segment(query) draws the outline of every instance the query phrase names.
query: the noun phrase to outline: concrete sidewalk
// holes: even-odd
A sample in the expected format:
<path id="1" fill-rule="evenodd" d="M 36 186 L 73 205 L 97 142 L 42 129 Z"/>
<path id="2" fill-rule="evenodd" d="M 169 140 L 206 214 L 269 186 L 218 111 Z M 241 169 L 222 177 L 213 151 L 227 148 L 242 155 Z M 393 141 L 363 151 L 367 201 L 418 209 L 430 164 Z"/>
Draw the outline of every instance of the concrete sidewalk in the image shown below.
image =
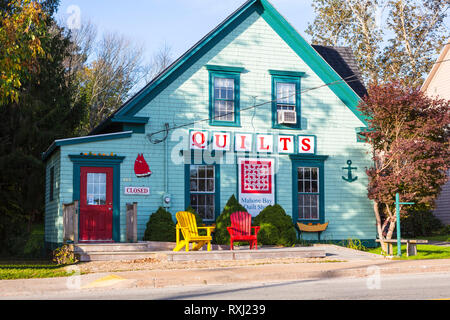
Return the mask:
<path id="1" fill-rule="evenodd" d="M 171 286 L 206 285 L 215 285 L 235 283 L 262 283 L 279 282 L 306 279 L 316 279 L 346 277 L 367 277 L 379 272 L 381 276 L 388 274 L 421 273 L 430 272 L 450 272 L 450 259 L 430 260 L 392 260 L 368 253 L 335 246 L 326 245 L 322 248 L 326 250 L 328 260 L 342 261 L 344 262 L 336 262 L 296 263 L 285 264 L 275 259 L 272 264 L 233 267 L 180 269 L 176 270 L 149 270 L 99 273 L 63 278 L 19 280 L 6 280 L 0 281 L 0 299 L 14 299 L 14 296 L 39 298 L 40 294 L 53 294 L 62 293 L 67 294 L 76 290 L 79 294 L 79 290 L 119 290 L 125 288 L 161 288 Z"/>

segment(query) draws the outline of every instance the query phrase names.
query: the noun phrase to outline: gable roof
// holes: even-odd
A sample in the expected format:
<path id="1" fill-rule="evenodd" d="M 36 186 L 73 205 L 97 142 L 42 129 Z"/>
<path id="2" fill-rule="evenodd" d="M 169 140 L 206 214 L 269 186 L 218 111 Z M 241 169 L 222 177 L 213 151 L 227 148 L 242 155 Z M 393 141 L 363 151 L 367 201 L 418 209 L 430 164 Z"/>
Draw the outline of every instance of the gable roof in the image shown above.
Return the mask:
<path id="1" fill-rule="evenodd" d="M 338 47 L 315 45 L 311 45 L 328 63 L 347 83 L 362 99 L 367 94 L 367 90 L 365 86 L 355 57 L 351 48 L 349 47 Z"/>
<path id="2" fill-rule="evenodd" d="M 327 63 L 324 59 L 287 21 L 267 0 L 248 0 L 214 29 L 205 36 L 190 49 L 158 75 L 117 110 L 112 115 L 91 131 L 90 135 L 103 132 L 113 121 L 119 117 L 132 117 L 142 108 L 146 105 L 182 73 L 194 63 L 249 16 L 256 11 L 292 49 L 325 83 L 330 84 L 329 87 L 364 124 L 367 125 L 365 119 L 357 109 L 360 97 L 352 88 L 348 83 L 343 80 L 341 75 Z"/>

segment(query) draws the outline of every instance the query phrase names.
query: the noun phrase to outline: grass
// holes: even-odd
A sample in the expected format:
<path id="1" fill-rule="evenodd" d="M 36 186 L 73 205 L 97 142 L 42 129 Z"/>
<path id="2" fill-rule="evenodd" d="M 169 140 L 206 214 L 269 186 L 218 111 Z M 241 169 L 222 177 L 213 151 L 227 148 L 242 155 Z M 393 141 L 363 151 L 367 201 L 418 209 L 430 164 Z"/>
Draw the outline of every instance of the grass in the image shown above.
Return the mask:
<path id="1" fill-rule="evenodd" d="M 402 253 L 402 257 L 400 258 L 395 257 L 397 250 L 397 246 L 393 244 L 393 251 L 395 259 L 409 260 L 430 259 L 450 259 L 450 247 L 437 246 L 431 245 L 417 245 L 417 256 L 406 257 L 406 245 L 402 245 L 401 248 Z M 382 251 L 380 247 L 376 248 L 367 250 L 367 252 L 378 254 L 382 254 Z"/>
<path id="2" fill-rule="evenodd" d="M 73 274 L 72 272 L 67 272 L 64 268 L 64 266 L 57 265 L 51 262 L 46 261 L 18 262 L 12 261 L 10 262 L 0 262 L 0 280 L 26 279 L 37 278 L 43 278 L 64 277 L 69 276 Z"/>
<path id="3" fill-rule="evenodd" d="M 442 235 L 438 235 L 423 237 L 417 237 L 417 239 L 422 239 L 431 241 L 435 241 L 450 242 L 450 234 L 446 234 Z"/>

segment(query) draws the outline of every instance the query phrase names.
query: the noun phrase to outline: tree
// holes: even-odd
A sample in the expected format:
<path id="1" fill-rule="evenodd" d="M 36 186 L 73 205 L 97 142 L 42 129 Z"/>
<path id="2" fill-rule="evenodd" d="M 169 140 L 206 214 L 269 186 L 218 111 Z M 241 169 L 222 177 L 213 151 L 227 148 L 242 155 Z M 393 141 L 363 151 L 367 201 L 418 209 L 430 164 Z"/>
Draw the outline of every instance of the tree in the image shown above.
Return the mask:
<path id="1" fill-rule="evenodd" d="M 448 0 L 437 0 L 415 1 L 396 0 L 390 1 L 388 5 L 390 12 L 387 22 L 388 28 L 396 35 L 389 40 L 389 44 L 384 50 L 380 58 L 380 65 L 385 67 L 379 69 L 382 79 L 394 79 L 400 75 L 408 83 L 413 86 L 421 84 L 421 77 L 430 71 L 435 61 L 435 54 L 439 53 L 443 45 L 448 39 L 448 31 L 444 23 L 444 19 L 447 15 L 447 12 L 450 5 Z"/>
<path id="2" fill-rule="evenodd" d="M 143 50 L 124 37 L 113 33 L 106 33 L 98 40 L 96 28 L 93 24 L 84 24 L 80 30 L 73 31 L 70 35 L 75 46 L 73 54 L 68 64 L 78 85 L 77 97 L 86 101 L 86 115 L 77 132 L 80 136 L 88 133 L 120 107 L 125 102 L 147 74 L 148 70 L 143 65 Z"/>
<path id="3" fill-rule="evenodd" d="M 375 81 L 378 77 L 377 60 L 382 39 L 382 32 L 376 21 L 377 8 L 379 0 L 316 0 L 313 3 L 313 8 L 318 13 L 313 23 L 308 25 L 306 32 L 312 36 L 312 41 L 318 44 L 336 46 L 351 46 L 354 50 L 356 58 L 359 63 L 364 79 L 371 81 Z"/>
<path id="4" fill-rule="evenodd" d="M 17 102 L 19 97 L 19 90 L 25 80 L 29 78 L 34 69 L 38 67 L 37 59 L 45 54 L 41 44 L 41 40 L 45 27 L 45 13 L 42 9 L 41 5 L 36 1 L 26 0 L 12 0 L 7 3 L 1 2 L 0 21 L 0 105 L 9 101 L 13 101 Z"/>
<path id="5" fill-rule="evenodd" d="M 368 130 L 364 134 L 366 141 L 372 145 L 374 165 L 366 171 L 369 177 L 368 196 L 374 203 L 374 211 L 377 223 L 377 231 L 380 240 L 391 239 L 396 223 L 396 217 L 394 201 L 396 192 L 400 194 L 402 201 L 415 202 L 416 208 L 425 210 L 433 209 L 435 200 L 447 178 L 446 173 L 450 166 L 450 130 L 450 101 L 428 97 L 418 89 L 412 89 L 397 82 L 378 85 L 371 85 L 368 90 L 369 94 L 359 105 L 359 109 L 368 119 Z"/>
<path id="6" fill-rule="evenodd" d="M 347 0 L 343 1 L 333 0 L 313 0 L 313 7 L 317 14 L 315 19 L 305 32 L 312 36 L 312 42 L 323 45 L 342 46 L 349 46 L 353 49 L 364 78 L 366 82 L 387 82 L 397 79 L 401 79 L 412 85 L 420 85 L 422 76 L 431 69 L 436 54 L 441 51 L 443 43 L 448 39 L 448 33 L 443 22 L 446 16 L 450 5 L 448 0 Z M 386 10 L 387 18 L 382 19 Z M 386 21 L 385 25 L 381 21 Z"/>
<path id="7" fill-rule="evenodd" d="M 78 88 L 76 98 L 86 102 L 86 115 L 77 131 L 77 135 L 84 135 L 89 133 L 100 123 L 114 112 L 145 84 L 151 80 L 171 63 L 172 59 L 170 46 L 165 43 L 154 53 L 149 63 L 145 63 L 143 48 L 133 43 L 128 39 L 118 34 L 106 33 L 99 37 L 97 33 L 97 27 L 89 22 L 84 22 L 79 29 L 70 31 L 69 35 L 73 43 L 71 56 L 66 62 L 66 66 L 69 70 L 73 82 L 77 83 Z"/>
<path id="8" fill-rule="evenodd" d="M 173 62 L 172 51 L 171 47 L 167 43 L 163 43 L 159 49 L 154 53 L 150 64 L 148 65 L 148 69 L 146 78 L 146 82 L 150 82 L 155 77 L 169 66 Z"/>
<path id="9" fill-rule="evenodd" d="M 73 136 L 74 131 L 81 120 L 83 113 L 83 102 L 76 103 L 74 97 L 76 88 L 71 81 L 64 63 L 71 54 L 71 44 L 70 39 L 66 37 L 62 29 L 57 26 L 48 14 L 43 22 L 45 28 L 39 40 L 45 54 L 36 58 L 36 67 L 32 69 L 27 78 L 23 80 L 21 87 L 17 89 L 19 100 L 0 103 L 0 171 L 0 252 L 5 250 L 10 254 L 17 254 L 26 239 L 32 223 L 43 221 L 44 203 L 43 188 L 45 184 L 45 170 L 41 155 L 55 139 Z"/>

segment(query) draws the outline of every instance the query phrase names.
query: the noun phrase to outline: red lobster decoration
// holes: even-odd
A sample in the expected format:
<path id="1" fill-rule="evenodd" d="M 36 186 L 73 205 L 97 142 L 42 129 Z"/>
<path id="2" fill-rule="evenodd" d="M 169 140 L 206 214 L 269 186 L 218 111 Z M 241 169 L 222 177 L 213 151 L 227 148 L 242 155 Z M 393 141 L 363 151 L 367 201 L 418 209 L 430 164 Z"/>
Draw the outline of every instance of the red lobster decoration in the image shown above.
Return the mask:
<path id="1" fill-rule="evenodd" d="M 137 177 L 147 177 L 151 176 L 152 172 L 149 168 L 149 167 L 143 155 L 144 154 L 138 154 L 136 161 L 135 159 L 134 170 Z"/>

